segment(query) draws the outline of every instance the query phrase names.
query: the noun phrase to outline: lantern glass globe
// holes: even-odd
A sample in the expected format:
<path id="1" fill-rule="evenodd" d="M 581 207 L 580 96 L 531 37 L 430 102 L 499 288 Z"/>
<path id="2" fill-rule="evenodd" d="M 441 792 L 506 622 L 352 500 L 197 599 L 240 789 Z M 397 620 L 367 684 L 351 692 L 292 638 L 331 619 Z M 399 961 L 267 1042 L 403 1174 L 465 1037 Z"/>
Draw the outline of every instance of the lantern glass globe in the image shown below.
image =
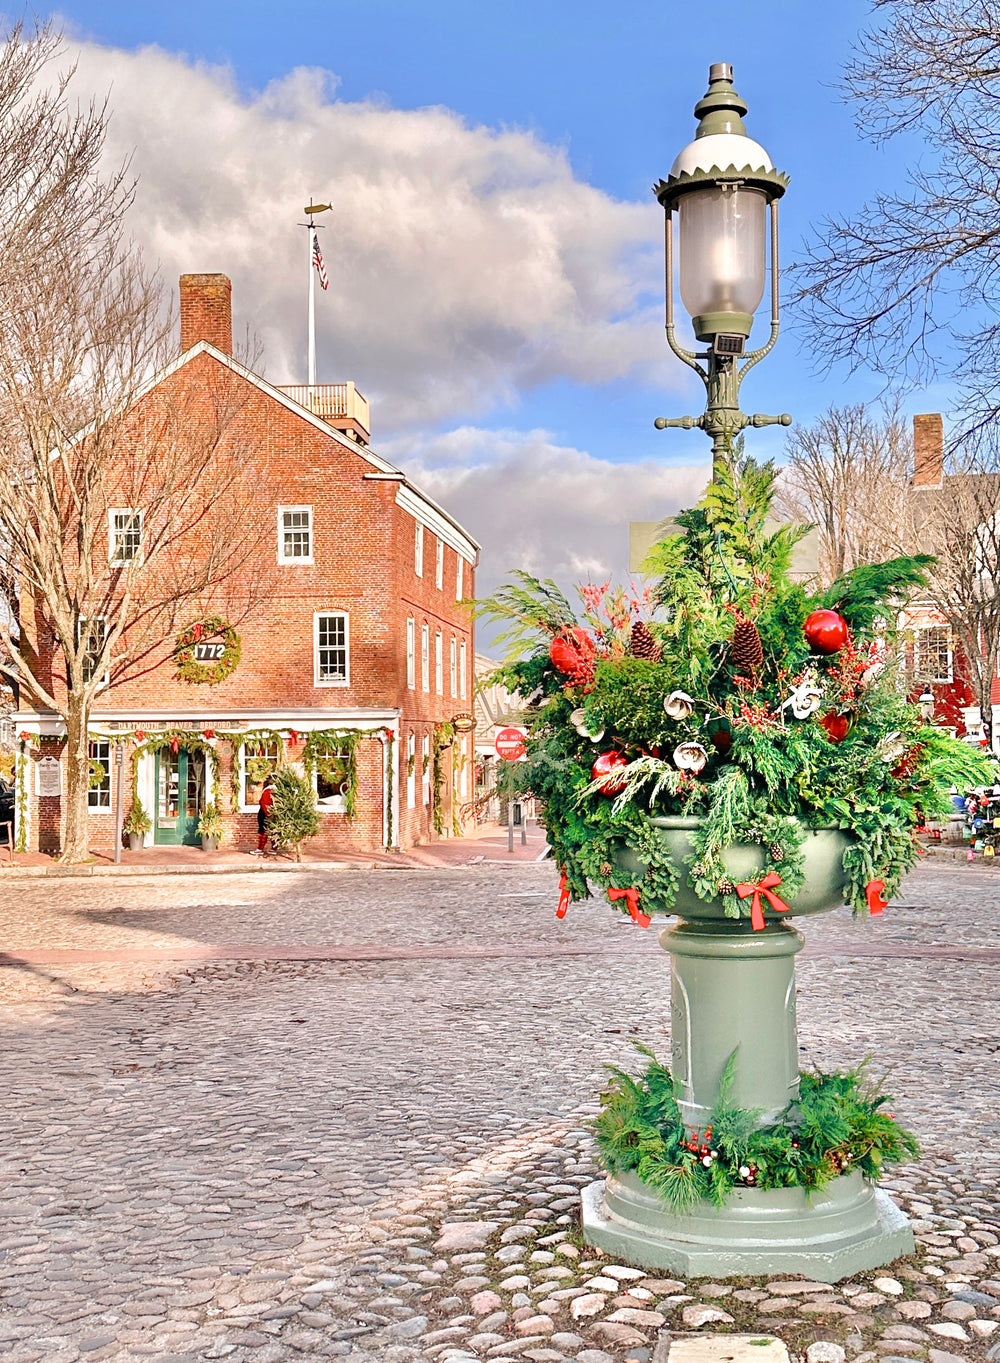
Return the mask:
<path id="1" fill-rule="evenodd" d="M 763 191 L 724 181 L 686 193 L 679 200 L 679 285 L 684 308 L 695 319 L 715 314 L 753 314 L 761 302 L 765 284 L 767 198 Z"/>

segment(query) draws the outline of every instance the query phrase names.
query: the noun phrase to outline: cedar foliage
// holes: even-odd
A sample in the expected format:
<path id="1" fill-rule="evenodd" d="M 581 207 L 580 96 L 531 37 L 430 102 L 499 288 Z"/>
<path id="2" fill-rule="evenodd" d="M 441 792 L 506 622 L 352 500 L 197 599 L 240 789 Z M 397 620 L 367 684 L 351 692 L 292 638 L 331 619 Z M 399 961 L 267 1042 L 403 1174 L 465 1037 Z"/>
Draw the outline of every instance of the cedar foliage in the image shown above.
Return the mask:
<path id="1" fill-rule="evenodd" d="M 273 788 L 273 801 L 267 823 L 268 833 L 276 847 L 289 849 L 297 862 L 301 860 L 301 844 L 307 838 L 316 836 L 320 830 L 320 822 L 315 803 L 315 797 L 311 781 L 287 765 L 278 772 Z"/>

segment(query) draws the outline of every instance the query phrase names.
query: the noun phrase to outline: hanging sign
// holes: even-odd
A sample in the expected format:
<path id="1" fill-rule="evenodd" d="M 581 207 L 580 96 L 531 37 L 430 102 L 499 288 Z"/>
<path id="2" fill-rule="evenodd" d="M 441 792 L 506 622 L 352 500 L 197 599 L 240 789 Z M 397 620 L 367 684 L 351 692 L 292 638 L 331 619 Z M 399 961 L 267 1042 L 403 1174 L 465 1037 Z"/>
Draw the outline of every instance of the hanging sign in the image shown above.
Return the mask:
<path id="1" fill-rule="evenodd" d="M 40 758 L 37 766 L 38 776 L 38 797 L 58 797 L 62 794 L 61 781 L 61 763 L 57 758 L 50 756 Z"/>
<path id="2" fill-rule="evenodd" d="M 526 753 L 525 742 L 526 736 L 523 730 L 513 727 L 506 727 L 499 730 L 495 739 L 495 750 L 498 757 L 503 760 L 518 761 L 525 757 Z"/>
<path id="3" fill-rule="evenodd" d="M 476 726 L 476 721 L 471 713 L 459 713 L 452 718 L 451 722 L 457 734 L 466 734 L 472 731 Z"/>

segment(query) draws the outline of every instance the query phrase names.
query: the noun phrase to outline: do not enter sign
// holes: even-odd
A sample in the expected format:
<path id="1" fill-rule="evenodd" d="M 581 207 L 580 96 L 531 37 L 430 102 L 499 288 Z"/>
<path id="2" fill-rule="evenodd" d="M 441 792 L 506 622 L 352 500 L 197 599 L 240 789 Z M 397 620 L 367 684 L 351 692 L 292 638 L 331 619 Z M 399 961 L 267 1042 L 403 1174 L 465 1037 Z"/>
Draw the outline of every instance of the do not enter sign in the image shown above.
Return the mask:
<path id="1" fill-rule="evenodd" d="M 525 755 L 525 732 L 515 727 L 506 727 L 498 731 L 495 740 L 495 748 L 498 758 L 514 761 L 522 759 Z"/>

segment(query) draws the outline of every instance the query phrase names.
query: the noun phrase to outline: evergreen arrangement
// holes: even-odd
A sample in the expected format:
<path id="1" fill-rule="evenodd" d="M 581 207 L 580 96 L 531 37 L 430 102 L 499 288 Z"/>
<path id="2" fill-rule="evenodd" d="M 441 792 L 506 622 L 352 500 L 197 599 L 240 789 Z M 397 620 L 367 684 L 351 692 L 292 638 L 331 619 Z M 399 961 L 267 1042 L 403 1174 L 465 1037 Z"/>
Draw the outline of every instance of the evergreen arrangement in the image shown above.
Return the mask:
<path id="1" fill-rule="evenodd" d="M 929 819 L 949 817 L 951 791 L 992 780 L 991 764 L 982 754 L 927 723 L 901 689 L 895 651 L 897 618 L 933 559 L 921 555 L 855 568 L 818 594 L 792 578 L 791 551 L 809 527 L 766 527 L 774 492 L 774 465 L 741 458 L 718 470 L 700 504 L 676 517 L 676 532 L 661 539 L 650 558 L 655 584 L 643 594 L 602 586 L 582 586 L 579 615 L 555 584 L 522 573 L 478 606 L 479 615 L 504 623 L 510 655 L 498 678 L 527 701 L 528 761 L 515 769 L 521 788 L 542 800 L 544 821 L 569 900 L 586 897 L 593 885 L 612 892 L 623 912 L 670 912 L 680 871 L 687 871 L 701 899 L 722 901 L 727 917 L 750 916 L 751 906 L 727 877 L 721 854 L 733 843 L 754 843 L 765 850 L 764 871 L 780 875 L 781 895 L 792 897 L 803 882 L 801 847 L 809 829 L 844 829 L 850 842 L 844 857 L 849 902 L 859 911 L 874 880 L 891 896 L 920 853 L 913 830 Z M 688 867 L 674 866 L 648 816 L 690 816 L 699 820 Z M 618 854 L 625 846 L 645 871 L 623 872 Z"/>
<path id="2" fill-rule="evenodd" d="M 892 1100 L 870 1080 L 866 1064 L 840 1074 L 802 1073 L 799 1098 L 788 1106 L 775 1124 L 760 1125 L 761 1111 L 731 1106 L 729 1097 L 735 1073 L 736 1055 L 731 1056 L 721 1081 L 719 1099 L 704 1131 L 690 1129 L 682 1119 L 675 1097 L 672 1075 L 647 1047 L 636 1043 L 649 1062 L 638 1079 L 610 1065 L 611 1082 L 601 1098 L 601 1110 L 593 1125 L 604 1163 L 613 1174 L 633 1170 L 677 1212 L 687 1211 L 701 1198 L 721 1207 L 736 1189 L 797 1187 L 818 1191 L 839 1176 L 855 1170 L 875 1182 L 885 1166 L 919 1156 L 917 1138 L 883 1109 Z"/>
<path id="3" fill-rule="evenodd" d="M 268 833 L 275 847 L 289 849 L 297 862 L 301 860 L 301 844 L 307 838 L 316 836 L 320 830 L 320 819 L 315 806 L 315 800 L 311 779 L 300 774 L 289 765 L 278 771 L 273 788 L 273 800 L 267 822 Z"/>

